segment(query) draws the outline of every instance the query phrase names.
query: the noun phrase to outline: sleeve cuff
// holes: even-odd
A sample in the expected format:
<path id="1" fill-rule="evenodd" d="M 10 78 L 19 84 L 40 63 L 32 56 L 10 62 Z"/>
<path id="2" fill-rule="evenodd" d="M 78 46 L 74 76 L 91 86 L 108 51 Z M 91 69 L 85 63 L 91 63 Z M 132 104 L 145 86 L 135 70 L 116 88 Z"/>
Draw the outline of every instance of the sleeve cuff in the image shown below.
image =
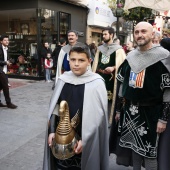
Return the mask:
<path id="1" fill-rule="evenodd" d="M 170 103 L 168 102 L 163 102 L 163 106 L 162 115 L 159 120 L 161 120 L 167 122 L 169 116 L 170 110 Z"/>
<path id="2" fill-rule="evenodd" d="M 163 119 L 158 119 L 158 121 L 162 123 L 167 124 L 167 121 L 161 120 Z"/>

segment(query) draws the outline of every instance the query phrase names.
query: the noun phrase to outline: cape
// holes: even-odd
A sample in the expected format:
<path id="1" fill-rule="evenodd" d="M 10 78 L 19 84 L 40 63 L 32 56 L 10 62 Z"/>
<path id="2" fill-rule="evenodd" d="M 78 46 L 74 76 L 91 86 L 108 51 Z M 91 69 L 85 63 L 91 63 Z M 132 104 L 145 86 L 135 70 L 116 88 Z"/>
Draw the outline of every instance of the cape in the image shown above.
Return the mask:
<path id="1" fill-rule="evenodd" d="M 116 62 L 115 60 L 116 66 L 114 84 L 113 90 L 113 94 L 111 110 L 109 121 L 110 125 L 112 122 L 113 113 L 116 99 L 117 80 L 116 77 L 119 66 L 122 64 L 126 57 L 126 55 L 124 51 L 121 46 L 113 43 L 113 44 L 108 45 L 106 44 L 99 46 L 96 53 L 93 64 L 92 69 L 93 72 L 96 72 L 98 64 L 99 56 L 100 51 L 102 53 L 105 55 L 109 55 L 113 53 L 114 52 L 116 52 Z"/>
<path id="2" fill-rule="evenodd" d="M 107 106 L 107 94 L 104 82 L 101 76 L 97 74 L 90 71 L 87 71 L 84 75 L 80 76 L 76 76 L 70 71 L 65 73 L 59 77 L 50 102 L 49 110 L 48 115 L 49 120 L 52 113 L 58 115 L 58 105 L 56 104 L 60 95 L 62 89 L 65 83 L 68 83 L 76 85 L 83 84 L 85 83 L 84 100 L 83 106 L 82 131 L 82 140 L 83 148 L 81 162 L 82 170 L 90 170 L 94 169 L 99 170 L 109 170 L 109 162 L 108 129 Z M 45 146 L 45 150 L 43 166 L 43 170 L 52 170 L 50 150 L 47 143 L 48 133 L 48 124 L 47 129 Z"/>
<path id="3" fill-rule="evenodd" d="M 57 82 L 58 78 L 62 73 L 61 74 L 62 68 L 63 60 L 66 53 L 68 54 L 71 48 L 71 45 L 67 44 L 67 45 L 61 48 L 58 58 L 57 67 L 56 73 L 55 84 Z"/>

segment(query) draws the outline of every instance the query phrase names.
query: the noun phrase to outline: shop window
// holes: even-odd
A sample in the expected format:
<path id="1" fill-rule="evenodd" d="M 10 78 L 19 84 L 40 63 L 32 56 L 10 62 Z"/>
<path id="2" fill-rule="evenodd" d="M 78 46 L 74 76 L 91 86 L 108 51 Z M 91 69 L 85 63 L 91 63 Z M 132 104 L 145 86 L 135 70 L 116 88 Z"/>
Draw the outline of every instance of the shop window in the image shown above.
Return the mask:
<path id="1" fill-rule="evenodd" d="M 59 26 L 60 38 L 63 37 L 63 38 L 67 38 L 67 31 L 70 30 L 71 26 L 71 15 L 67 13 L 61 12 L 59 12 Z"/>
<path id="2" fill-rule="evenodd" d="M 27 23 L 22 23 L 21 26 L 21 33 L 27 35 L 29 34 L 29 24 Z"/>
<path id="3" fill-rule="evenodd" d="M 0 34 L 6 34 L 9 36 L 9 40 L 8 53 L 10 58 L 13 59 L 14 63 L 8 67 L 8 74 L 12 74 L 30 76 L 37 76 L 38 59 L 37 58 L 37 18 L 36 9 L 26 9 L 22 10 L 16 9 L 18 10 L 10 10 L 0 11 Z M 6 17 L 3 16 L 8 16 Z"/>
<path id="4" fill-rule="evenodd" d="M 45 42 L 46 41 L 50 43 L 51 44 L 55 43 L 54 37 L 56 37 L 58 33 L 57 28 L 57 15 L 55 11 L 47 9 L 41 9 L 41 28 L 42 38 L 42 42 Z"/>

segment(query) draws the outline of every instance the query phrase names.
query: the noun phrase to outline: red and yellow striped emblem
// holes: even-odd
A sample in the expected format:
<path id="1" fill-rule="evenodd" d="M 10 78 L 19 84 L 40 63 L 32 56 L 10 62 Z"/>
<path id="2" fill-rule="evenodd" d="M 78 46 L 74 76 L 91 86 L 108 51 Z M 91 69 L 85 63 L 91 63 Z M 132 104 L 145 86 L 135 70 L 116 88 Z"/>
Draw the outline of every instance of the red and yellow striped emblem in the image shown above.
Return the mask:
<path id="1" fill-rule="evenodd" d="M 141 71 L 141 72 L 137 74 L 136 81 L 136 82 L 135 86 L 139 88 L 143 88 L 144 80 L 145 74 L 145 70 Z"/>

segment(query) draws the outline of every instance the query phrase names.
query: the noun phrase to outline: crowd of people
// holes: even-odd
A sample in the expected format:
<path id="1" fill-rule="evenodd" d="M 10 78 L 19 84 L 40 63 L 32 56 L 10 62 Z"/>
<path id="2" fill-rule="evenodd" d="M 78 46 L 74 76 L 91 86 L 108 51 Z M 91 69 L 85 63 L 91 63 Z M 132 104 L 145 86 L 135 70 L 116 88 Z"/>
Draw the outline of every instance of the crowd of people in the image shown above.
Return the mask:
<path id="1" fill-rule="evenodd" d="M 52 72 L 51 70 L 54 70 L 54 72 L 57 75 L 53 85 L 52 89 L 54 89 L 57 78 L 57 77 L 61 75 L 61 72 L 68 71 L 70 70 L 69 65 L 65 57 L 63 63 L 63 58 L 65 53 L 63 53 L 60 54 L 60 49 L 61 51 L 63 50 L 67 52 L 66 53 L 68 53 L 69 49 L 77 43 L 78 37 L 77 33 L 75 30 L 71 30 L 73 35 L 71 39 L 70 37 L 69 39 L 70 35 L 69 33 L 68 36 L 68 44 L 65 43 L 67 43 L 66 39 L 62 38 L 61 38 L 59 42 L 58 41 L 55 48 L 53 51 L 51 50 L 49 42 L 44 42 L 41 52 L 41 57 L 42 69 L 44 73 L 45 81 L 48 82 L 52 82 L 51 74 Z M 132 50 L 136 48 L 136 46 L 137 46 L 135 42 L 131 40 L 127 41 L 127 43 L 123 45 L 122 46 L 119 38 L 114 38 L 114 33 L 111 42 L 118 45 L 122 48 L 123 48 L 126 55 Z M 99 42 L 97 46 L 94 40 L 92 43 L 88 45 L 90 52 L 91 63 L 91 67 L 93 66 L 93 62 L 94 62 L 98 47 L 101 47 L 105 42 L 103 41 Z M 169 36 L 168 31 L 165 31 L 165 29 L 162 36 L 161 33 L 157 31 L 154 31 L 154 36 L 153 34 L 152 40 L 153 44 L 159 44 L 162 38 L 165 38 Z M 47 54 L 51 54 L 51 61 L 52 65 L 50 69 L 47 65 L 45 65 L 45 59 L 48 59 Z M 48 80 L 47 75 L 48 73 L 49 75 L 49 69 L 50 71 L 50 80 Z M 59 61 L 58 63 L 58 58 L 60 58 Z M 57 64 L 58 66 L 60 68 L 57 68 Z M 47 74 L 45 73 L 48 72 Z"/>
<path id="2" fill-rule="evenodd" d="M 132 166 L 134 170 L 141 170 L 142 165 L 147 170 L 169 170 L 170 164 L 169 160 L 170 154 L 170 147 L 169 143 L 170 139 L 170 70 L 170 38 L 168 32 L 164 31 L 162 37 L 159 32 L 155 32 L 152 25 L 147 22 L 139 22 L 134 29 L 134 41 L 129 40 L 123 47 L 119 38 L 115 38 L 115 30 L 110 27 L 104 28 L 102 32 L 103 36 L 103 42 L 96 47 L 95 41 L 89 45 L 78 41 L 78 35 L 76 30 L 68 30 L 68 45 L 65 39 L 61 39 L 59 43 L 52 52 L 48 42 L 45 42 L 41 52 L 42 66 L 46 82 L 51 82 L 51 72 L 53 67 L 56 72 L 56 77 L 52 89 L 54 90 L 50 102 L 48 114 L 47 128 L 45 140 L 45 148 L 43 166 L 43 170 L 94 170 L 109 170 L 109 155 L 113 153 L 116 154 L 116 164 L 127 166 Z M 7 36 L 1 36 L 0 53 L 0 90 L 2 90 L 6 101 L 6 105 L 2 103 L 0 97 L 0 107 L 7 107 L 13 109 L 18 107 L 11 102 L 7 73 L 7 67 L 13 62 L 9 58 L 7 53 L 9 41 Z M 65 105 L 61 105 L 64 101 Z"/>
<path id="3" fill-rule="evenodd" d="M 141 170 L 142 165 L 147 170 L 168 170 L 170 166 L 169 160 L 170 154 L 170 148 L 169 144 L 170 138 L 170 119 L 169 121 L 170 106 L 170 38 L 166 37 L 161 38 L 160 33 L 154 31 L 152 25 L 147 22 L 139 22 L 134 29 L 134 41 L 129 40 L 125 46 L 121 46 L 119 38 L 114 39 L 115 34 L 114 29 L 110 27 L 103 29 L 103 41 L 98 47 L 93 43 L 89 45 L 79 42 L 77 32 L 73 30 L 68 31 L 68 44 L 60 48 L 60 52 L 57 55 L 58 61 L 56 65 L 56 77 L 54 87 L 54 91 L 50 101 L 48 116 L 43 168 L 45 170 L 51 170 L 55 169 L 64 170 L 94 170 L 109 170 L 109 155 L 112 153 L 116 154 L 116 160 L 117 164 L 127 166 L 133 166 L 133 170 Z M 76 134 L 72 136 L 72 131 L 66 128 L 66 123 L 70 128 L 74 128 Z M 67 102 L 67 108 L 61 105 L 62 101 Z M 78 141 L 71 147 L 75 138 Z M 67 142 L 66 135 L 69 139 Z M 69 156 L 72 152 L 73 156 Z"/>

